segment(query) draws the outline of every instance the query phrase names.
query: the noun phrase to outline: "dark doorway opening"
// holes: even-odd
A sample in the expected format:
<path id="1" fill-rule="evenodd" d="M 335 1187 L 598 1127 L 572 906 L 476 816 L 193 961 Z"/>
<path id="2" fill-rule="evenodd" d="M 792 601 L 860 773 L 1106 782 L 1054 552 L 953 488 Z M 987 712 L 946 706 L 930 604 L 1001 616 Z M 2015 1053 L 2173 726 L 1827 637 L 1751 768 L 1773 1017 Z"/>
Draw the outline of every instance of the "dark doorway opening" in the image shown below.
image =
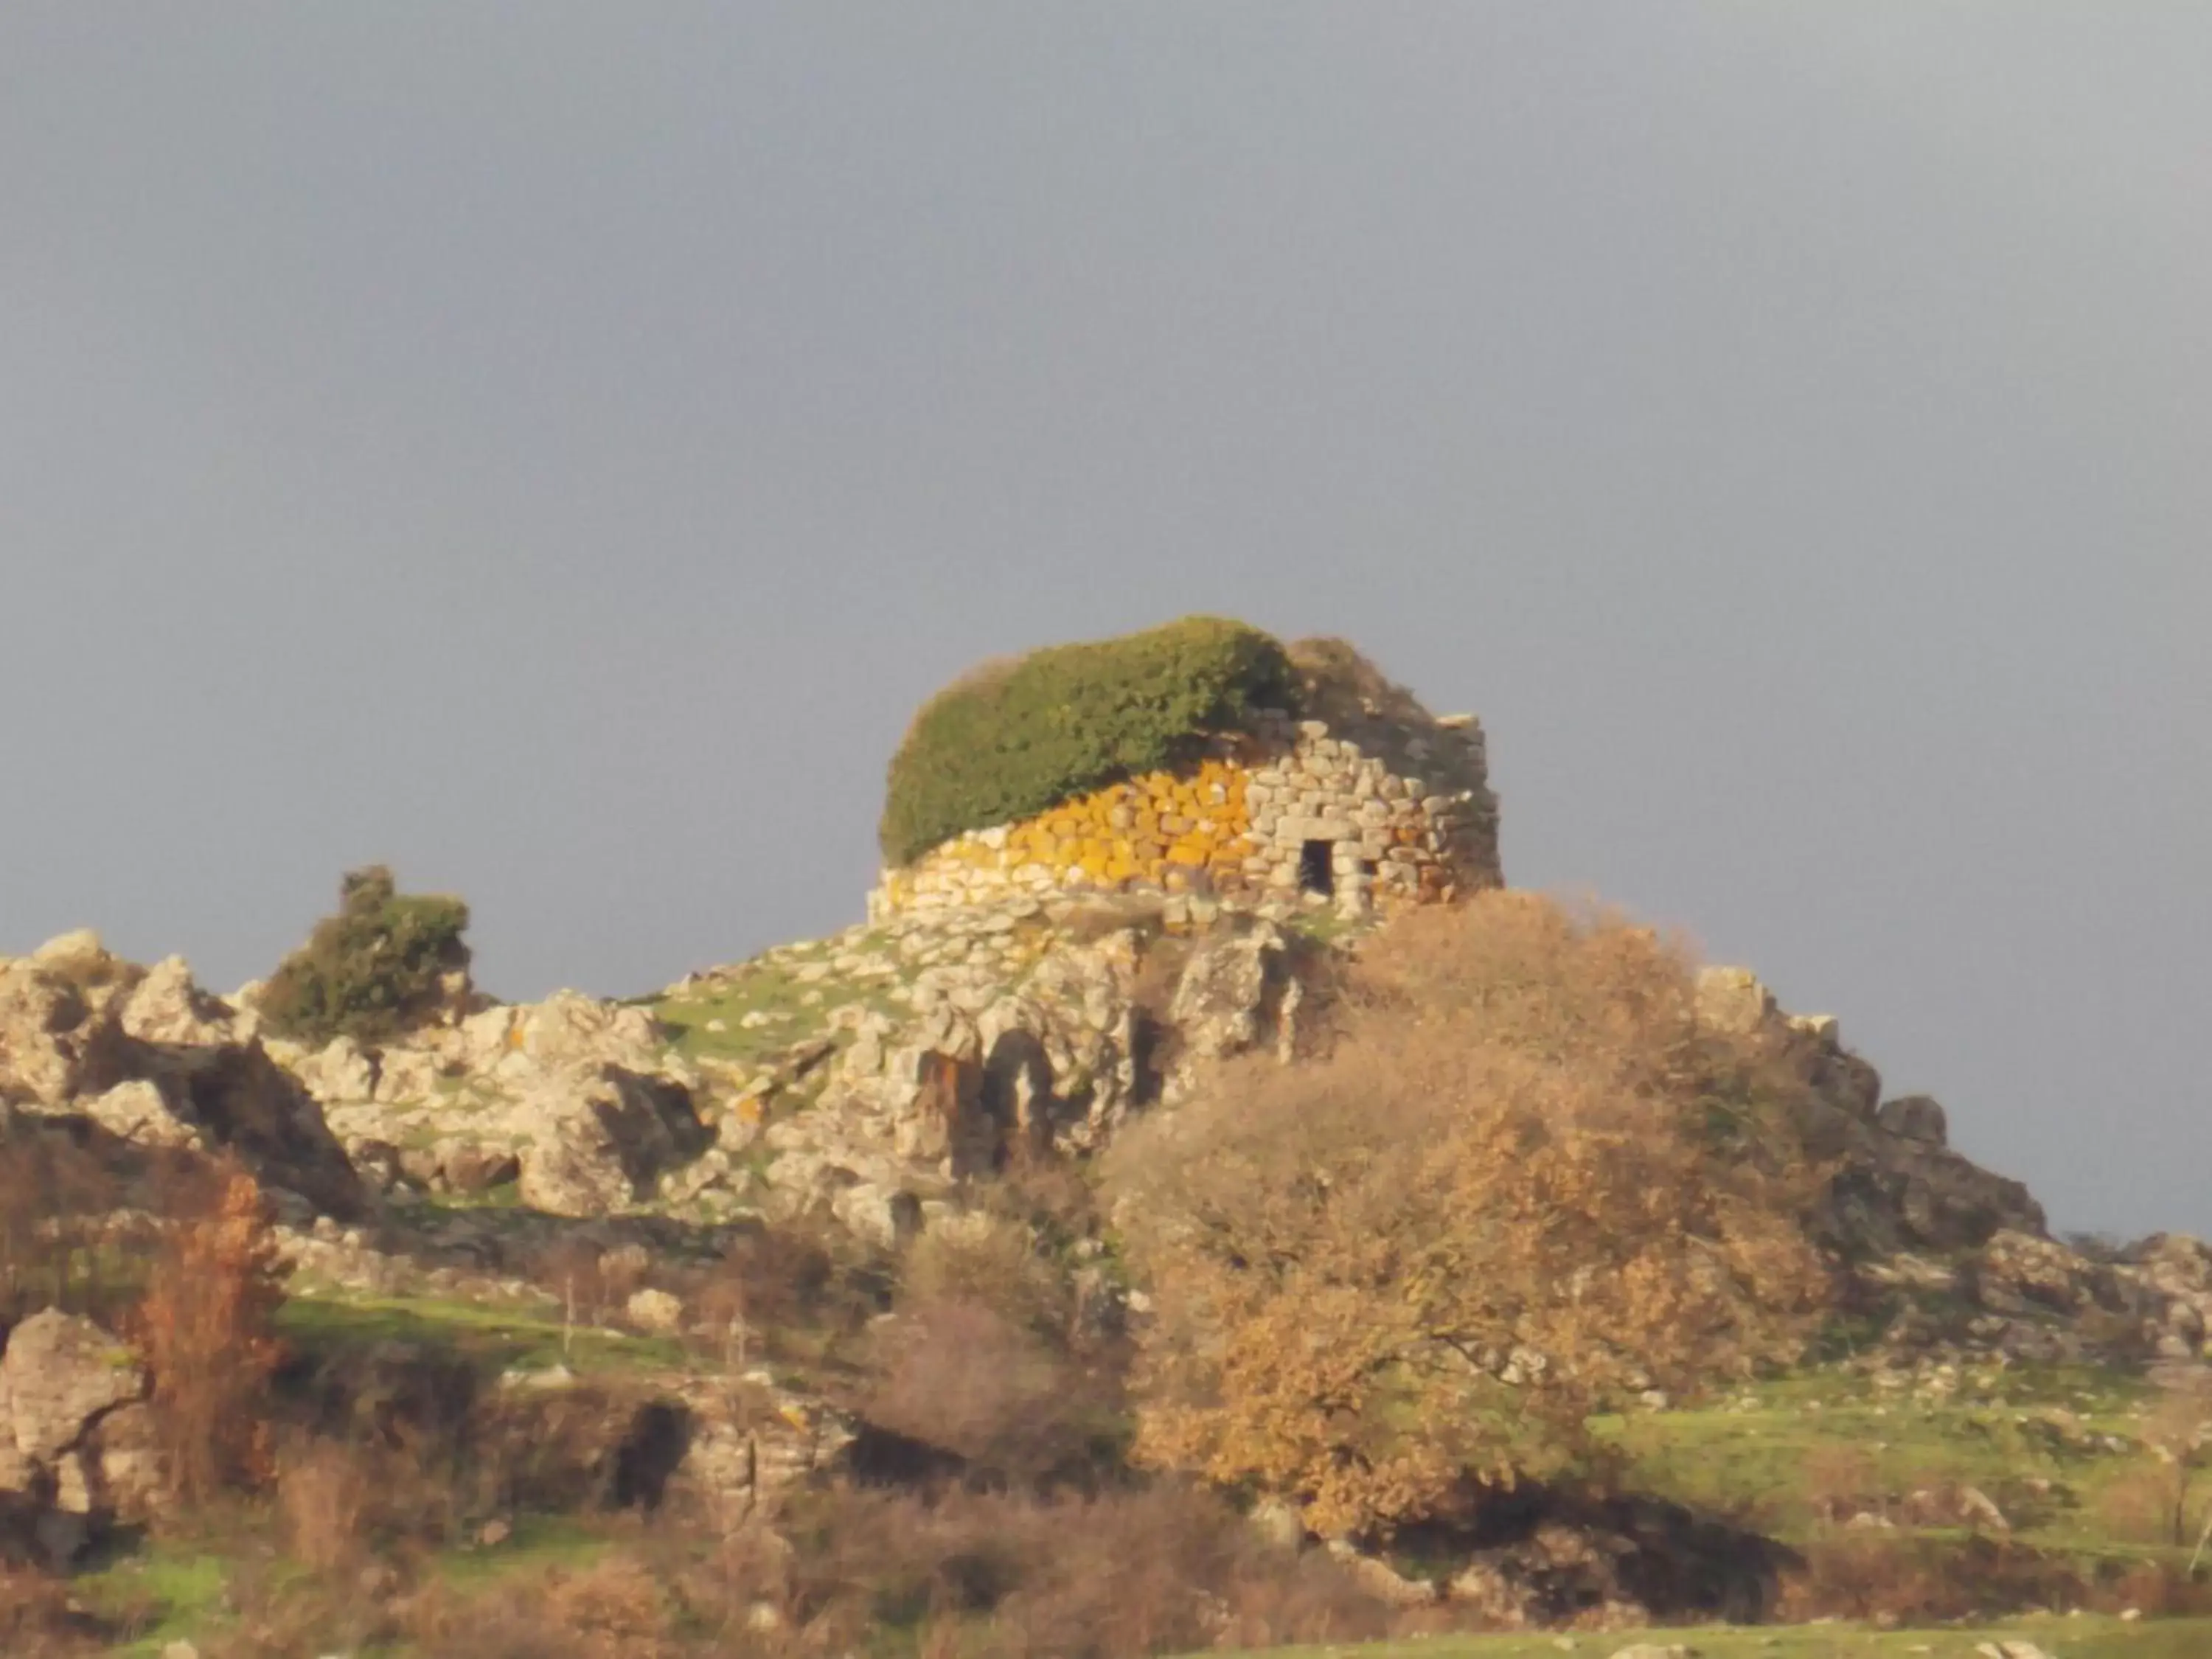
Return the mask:
<path id="1" fill-rule="evenodd" d="M 1325 840 L 1307 840 L 1303 844 L 1300 858 L 1299 884 L 1303 891 L 1327 896 L 1334 895 L 1333 843 Z"/>

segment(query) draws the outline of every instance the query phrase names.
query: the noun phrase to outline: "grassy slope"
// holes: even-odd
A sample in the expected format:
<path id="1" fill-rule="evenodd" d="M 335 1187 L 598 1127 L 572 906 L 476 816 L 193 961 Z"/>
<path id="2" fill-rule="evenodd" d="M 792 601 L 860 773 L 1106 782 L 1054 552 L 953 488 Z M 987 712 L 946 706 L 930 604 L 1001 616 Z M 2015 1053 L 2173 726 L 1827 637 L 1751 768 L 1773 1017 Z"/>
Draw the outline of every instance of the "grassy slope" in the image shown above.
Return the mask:
<path id="1" fill-rule="evenodd" d="M 2152 1553 L 2150 1542 L 2116 1533 L 2106 1499 L 2116 1485 L 2140 1476 L 2147 1462 L 2136 1440 L 2148 1391 L 2139 1381 L 2094 1369 L 1966 1368 L 1951 1394 L 1876 1389 L 1867 1377 L 1828 1367 L 1751 1389 L 1716 1405 L 1611 1420 L 1601 1430 L 1632 1458 L 1634 1486 L 1705 1511 L 1740 1517 L 1788 1540 L 1801 1541 L 1818 1534 L 1813 1482 L 1855 1487 L 1837 1494 L 1861 1500 L 1900 1499 L 1917 1490 L 1972 1485 L 2002 1510 L 2020 1541 L 2056 1550 L 2125 1555 Z"/>

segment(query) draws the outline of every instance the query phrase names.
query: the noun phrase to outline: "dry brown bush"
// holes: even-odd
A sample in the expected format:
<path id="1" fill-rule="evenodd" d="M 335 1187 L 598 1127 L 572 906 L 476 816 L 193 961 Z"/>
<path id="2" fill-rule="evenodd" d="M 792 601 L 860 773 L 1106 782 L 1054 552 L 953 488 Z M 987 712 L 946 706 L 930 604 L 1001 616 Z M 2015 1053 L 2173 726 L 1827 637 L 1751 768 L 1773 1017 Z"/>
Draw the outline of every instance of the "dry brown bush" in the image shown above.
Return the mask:
<path id="1" fill-rule="evenodd" d="M 1141 1350 L 1139 1455 L 1149 1462 L 1291 1498 L 1322 1534 L 1378 1530 L 1475 1498 L 1486 1488 L 1570 1473 L 1587 1449 L 1581 1425 L 1602 1403 L 1650 1386 L 1680 1394 L 1795 1353 L 1827 1282 L 1805 1229 L 1814 1192 L 1781 1075 L 1698 1024 L 1688 962 L 1648 931 L 1571 914 L 1528 894 L 1501 893 L 1400 924 L 1391 946 L 1346 987 L 1333 1053 L 1291 1070 L 1252 1060 L 1224 1070 L 1197 1101 L 1122 1138 L 1109 1163 L 1132 1256 L 1157 1304 Z"/>
<path id="2" fill-rule="evenodd" d="M 225 1486 L 257 1485 L 270 1474 L 269 1386 L 282 1352 L 272 1334 L 274 1315 L 282 1299 L 263 1196 L 252 1176 L 234 1164 L 222 1164 L 178 1195 L 169 1206 L 173 1222 L 129 1327 L 153 1378 L 151 1405 L 173 1495 L 188 1504 L 206 1500 Z"/>
<path id="3" fill-rule="evenodd" d="M 2112 1475 L 2097 1489 L 2088 1505 L 2103 1532 L 2130 1543 L 2172 1547 L 2185 1522 L 2177 1516 L 2174 1472 L 2147 1461 Z"/>
<path id="4" fill-rule="evenodd" d="M 344 1573 L 368 1562 L 412 1563 L 465 1541 L 482 1522 L 512 1512 L 515 1489 L 545 1493 L 568 1505 L 583 1503 L 604 1490 L 605 1429 L 576 1426 L 562 1411 L 516 1422 L 495 1398 L 467 1415 L 454 1438 L 399 1424 L 349 1438 L 294 1436 L 276 1457 L 272 1511 L 289 1558 L 323 1573 Z"/>
<path id="5" fill-rule="evenodd" d="M 937 1300 L 912 1306 L 881 1329 L 869 1346 L 871 1381 L 859 1401 L 863 1416 L 883 1429 L 957 1456 L 975 1476 L 1035 1485 L 1057 1474 L 1076 1473 L 1086 1462 L 1101 1414 L 1100 1390 L 1065 1352 L 994 1308 L 975 1301 Z"/>
<path id="6" fill-rule="evenodd" d="M 105 1317 L 137 1289 L 127 1267 L 101 1238 L 105 1217 L 118 1200 L 119 1185 L 99 1159 L 63 1129 L 9 1118 L 0 1107 L 0 1327 L 47 1305 Z"/>
<path id="7" fill-rule="evenodd" d="M 983 1212 L 931 1228 L 911 1244 L 899 1266 L 898 1299 L 902 1305 L 963 1303 L 990 1309 L 1017 1327 L 1040 1332 L 1065 1332 L 1071 1298 L 1062 1276 L 1039 1255 L 1029 1230 L 1019 1223 Z"/>
<path id="8" fill-rule="evenodd" d="M 276 1509 L 288 1552 L 295 1560 L 319 1571 L 331 1571 L 357 1563 L 367 1547 L 368 1528 L 380 1495 L 378 1472 L 365 1449 L 328 1441 L 302 1441 L 286 1447 L 277 1457 L 276 1480 Z"/>
<path id="9" fill-rule="evenodd" d="M 1881 1512 L 1886 1498 L 1873 1457 L 1856 1444 L 1822 1444 L 1809 1449 L 1803 1458 L 1801 1494 L 1818 1518 L 1829 1523 L 1845 1522 L 1862 1512 Z"/>
<path id="10" fill-rule="evenodd" d="M 13 1659 L 69 1659 L 109 1650 L 108 1633 L 76 1603 L 64 1583 L 34 1571 L 0 1565 L 0 1652 Z"/>
<path id="11" fill-rule="evenodd" d="M 1778 1617 L 1791 1624 L 1825 1617 L 1921 1626 L 2001 1614 L 2033 1606 L 2061 1609 L 2090 1605 L 2094 1588 L 2071 1561 L 2044 1555 L 2027 1545 L 1979 1537 L 1961 1540 L 1899 1532 L 1855 1529 L 1816 1540 L 1804 1551 L 1804 1565 L 1785 1581 Z"/>
<path id="12" fill-rule="evenodd" d="M 673 1607 L 666 1588 L 644 1564 L 618 1553 L 572 1574 L 552 1574 L 543 1600 L 546 1626 L 580 1643 L 582 1652 L 611 1659 L 657 1659 L 678 1651 L 671 1630 Z"/>
<path id="13" fill-rule="evenodd" d="M 2212 1372 L 2193 1367 L 2172 1376 L 2145 1419 L 2142 1437 L 2163 1480 L 2166 1536 L 2159 1540 L 2179 1547 L 2190 1543 L 2201 1526 L 2212 1532 L 2212 1510 L 2208 1511 L 2198 1477 L 2212 1457 Z"/>
<path id="14" fill-rule="evenodd" d="M 702 1326 L 720 1334 L 718 1346 L 726 1363 L 740 1365 L 779 1341 L 787 1341 L 805 1332 L 835 1338 L 881 1310 L 876 1289 L 856 1273 L 850 1237 L 817 1216 L 805 1215 L 761 1227 L 732 1243 L 720 1263 L 679 1287 L 680 1292 L 698 1310 Z"/>
<path id="15" fill-rule="evenodd" d="M 930 1499 L 910 1492 L 849 1491 L 830 1495 L 799 1528 L 784 1607 L 800 1640 L 831 1650 L 856 1644 L 871 1626 L 912 1630 L 940 1649 L 1014 1659 L 1123 1659 L 1230 1643 L 1251 1645 L 1357 1638 L 1382 1633 L 1389 1614 L 1324 1555 L 1275 1552 L 1259 1543 L 1231 1509 L 1203 1492 L 1165 1486 L 1045 1499 L 1012 1492 L 947 1492 Z"/>
<path id="16" fill-rule="evenodd" d="M 1382 1634 L 1389 1614 L 1322 1553 L 1298 1556 L 1267 1552 L 1224 1507 L 1185 1491 L 1164 1487 L 1042 1505 L 1029 1521 L 1033 1542 L 1023 1582 L 996 1611 L 987 1645 L 1008 1659 L 1133 1659 L 1134 1656 L 1190 1651 L 1220 1644 L 1250 1646 L 1355 1639 Z"/>

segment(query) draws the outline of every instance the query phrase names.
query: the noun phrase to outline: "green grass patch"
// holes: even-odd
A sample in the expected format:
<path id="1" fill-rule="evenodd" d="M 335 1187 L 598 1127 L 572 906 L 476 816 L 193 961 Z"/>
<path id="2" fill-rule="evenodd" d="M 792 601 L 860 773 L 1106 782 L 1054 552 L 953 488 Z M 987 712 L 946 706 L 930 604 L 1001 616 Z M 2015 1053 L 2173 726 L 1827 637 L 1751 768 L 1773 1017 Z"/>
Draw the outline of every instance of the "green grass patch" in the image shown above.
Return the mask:
<path id="1" fill-rule="evenodd" d="M 1824 1523 L 1814 1508 L 1825 1485 L 1834 1498 L 1902 1500 L 1913 1492 L 1972 1486 L 1999 1505 L 2020 1541 L 2045 1548 L 2094 1554 L 2144 1555 L 2140 1543 L 2114 1535 L 2100 1520 L 2096 1497 L 2108 1484 L 2144 1466 L 2136 1438 L 2145 1385 L 2128 1376 L 2079 1367 L 1977 1371 L 1965 1367 L 1948 1396 L 1877 1388 L 1863 1374 L 1824 1368 L 1759 1384 L 1704 1407 L 1597 1419 L 1598 1436 L 1625 1455 L 1632 1489 L 1742 1521 L 1792 1542 L 1815 1537 Z"/>
<path id="2" fill-rule="evenodd" d="M 463 1357 L 483 1370 L 544 1370 L 560 1364 L 581 1375 L 685 1369 L 694 1362 L 682 1345 L 672 1338 L 617 1333 L 586 1326 L 567 1328 L 559 1316 L 538 1316 L 502 1307 L 429 1297 L 345 1297 L 310 1294 L 289 1299 L 278 1314 L 278 1332 L 301 1350 L 321 1356 L 386 1340 L 439 1347 Z"/>
<path id="3" fill-rule="evenodd" d="M 439 1556 L 434 1568 L 438 1577 L 458 1589 L 474 1589 L 514 1573 L 557 1567 L 573 1570 L 590 1565 L 605 1553 L 611 1542 L 604 1526 L 576 1515 L 525 1514 L 514 1517 L 512 1534 L 499 1544 L 447 1551 Z"/>
<path id="4" fill-rule="evenodd" d="M 205 1629 L 222 1611 L 231 1565 L 227 1559 L 195 1546 L 183 1548 L 154 1547 L 75 1579 L 70 1591 L 99 1618 L 132 1623 L 137 1633 L 117 1651 L 126 1655 L 159 1654 L 166 1644 Z"/>

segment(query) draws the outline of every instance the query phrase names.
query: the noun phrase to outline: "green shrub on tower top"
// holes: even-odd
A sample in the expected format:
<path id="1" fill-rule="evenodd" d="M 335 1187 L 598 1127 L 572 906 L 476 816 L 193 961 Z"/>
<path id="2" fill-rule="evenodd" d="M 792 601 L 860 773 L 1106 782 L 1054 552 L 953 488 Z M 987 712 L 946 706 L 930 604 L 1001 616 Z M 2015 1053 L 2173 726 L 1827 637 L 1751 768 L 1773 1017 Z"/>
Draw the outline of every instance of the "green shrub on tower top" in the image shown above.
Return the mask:
<path id="1" fill-rule="evenodd" d="M 1177 764 L 1190 757 L 1206 733 L 1245 727 L 1255 708 L 1293 707 L 1297 678 L 1281 643 L 1258 629 L 1234 621 L 1194 616 L 1156 629 L 1104 641 L 1050 647 L 973 671 L 933 697 L 917 714 L 890 765 L 879 841 L 886 858 L 901 866 L 964 831 L 1029 817 L 1074 795 L 1131 775 Z"/>

